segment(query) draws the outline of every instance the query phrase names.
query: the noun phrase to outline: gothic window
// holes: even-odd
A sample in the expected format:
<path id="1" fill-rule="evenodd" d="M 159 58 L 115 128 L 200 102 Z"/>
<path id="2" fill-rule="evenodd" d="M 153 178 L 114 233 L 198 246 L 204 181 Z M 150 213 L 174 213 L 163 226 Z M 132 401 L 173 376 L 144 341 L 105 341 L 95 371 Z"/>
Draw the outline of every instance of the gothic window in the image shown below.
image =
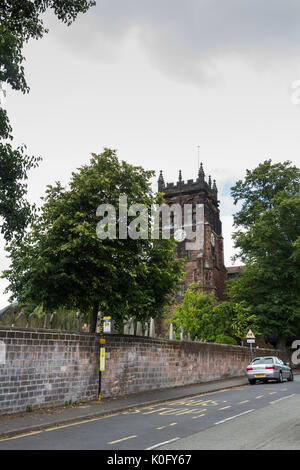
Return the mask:
<path id="1" fill-rule="evenodd" d="M 177 255 L 180 259 L 181 258 L 185 257 L 185 247 L 184 243 L 178 243 L 177 246 Z"/>
<path id="2" fill-rule="evenodd" d="M 174 212 L 171 212 L 170 215 L 170 221 L 171 227 L 174 227 Z"/>
<path id="3" fill-rule="evenodd" d="M 211 253 L 212 259 L 214 262 L 216 258 L 215 253 L 215 248 L 213 245 L 211 248 Z"/>
<path id="4" fill-rule="evenodd" d="M 196 208 L 197 207 L 193 206 L 192 213 L 192 221 L 193 227 L 196 223 Z"/>

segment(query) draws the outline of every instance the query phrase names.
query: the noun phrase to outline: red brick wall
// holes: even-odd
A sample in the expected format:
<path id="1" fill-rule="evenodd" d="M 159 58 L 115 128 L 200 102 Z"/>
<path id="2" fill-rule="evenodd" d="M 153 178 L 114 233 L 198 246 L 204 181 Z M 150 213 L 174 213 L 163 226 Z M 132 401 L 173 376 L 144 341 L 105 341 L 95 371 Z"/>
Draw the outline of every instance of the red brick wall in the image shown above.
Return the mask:
<path id="1" fill-rule="evenodd" d="M 249 348 L 243 347 L 210 343 L 173 341 L 130 336 L 108 335 L 106 346 L 106 369 L 102 374 L 102 397 L 116 397 L 145 391 L 192 384 L 230 377 L 242 376 L 249 361 Z M 276 354 L 275 350 L 258 349 L 255 355 Z"/>
<path id="2" fill-rule="evenodd" d="M 0 414 L 10 414 L 25 411 L 28 405 L 35 409 L 52 406 L 58 406 L 69 400 L 76 401 L 86 401 L 96 399 L 98 391 L 99 363 L 99 336 L 86 333 L 73 333 L 64 331 L 12 328 L 0 328 L 0 345 L 1 349 L 0 362 Z"/>
<path id="3" fill-rule="evenodd" d="M 0 415 L 25 411 L 29 404 L 35 409 L 45 407 L 63 405 L 66 400 L 81 401 L 96 400 L 98 396 L 99 362 L 99 334 L 77 333 L 49 330 L 39 330 L 15 328 L 0 328 Z M 140 392 L 208 381 L 218 379 L 243 375 L 249 359 L 249 349 L 244 347 L 221 345 L 210 343 L 182 342 L 121 335 L 106 335 L 106 369 L 102 374 L 102 386 L 101 391 L 103 397 L 119 397 Z M 259 349 L 258 354 L 275 354 L 276 350 Z"/>

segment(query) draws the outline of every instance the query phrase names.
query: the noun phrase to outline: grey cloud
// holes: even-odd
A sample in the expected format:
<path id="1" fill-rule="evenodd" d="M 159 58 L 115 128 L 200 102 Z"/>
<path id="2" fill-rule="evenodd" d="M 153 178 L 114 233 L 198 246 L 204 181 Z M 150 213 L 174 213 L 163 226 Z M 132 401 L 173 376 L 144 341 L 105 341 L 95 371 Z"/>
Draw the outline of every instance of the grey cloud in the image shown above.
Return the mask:
<path id="1" fill-rule="evenodd" d="M 300 36 L 298 32 L 300 7 L 298 0 L 246 0 L 105 0 L 98 0 L 95 12 L 97 23 L 103 30 L 110 31 L 114 34 L 122 33 L 126 29 L 135 25 L 141 27 L 148 25 L 158 28 L 167 28 L 178 34 L 180 39 L 194 46 L 200 45 L 219 48 L 222 44 L 235 47 L 239 44 L 244 45 L 249 43 L 261 45 L 261 41 L 268 43 L 289 42 Z"/>
<path id="2" fill-rule="evenodd" d="M 154 64 L 166 73 L 180 79 L 196 79 L 212 78 L 217 75 L 217 59 L 229 56 L 233 57 L 238 56 L 245 60 L 269 63 L 298 55 L 300 35 L 299 21 L 300 15 L 300 0 L 143 0 L 97 0 L 97 5 L 82 19 L 76 31 L 85 31 L 78 40 L 90 55 L 98 54 L 99 58 L 114 56 L 120 48 L 121 41 L 131 32 L 137 34 L 140 43 Z M 72 41 L 74 48 L 78 44 L 73 35 Z"/>

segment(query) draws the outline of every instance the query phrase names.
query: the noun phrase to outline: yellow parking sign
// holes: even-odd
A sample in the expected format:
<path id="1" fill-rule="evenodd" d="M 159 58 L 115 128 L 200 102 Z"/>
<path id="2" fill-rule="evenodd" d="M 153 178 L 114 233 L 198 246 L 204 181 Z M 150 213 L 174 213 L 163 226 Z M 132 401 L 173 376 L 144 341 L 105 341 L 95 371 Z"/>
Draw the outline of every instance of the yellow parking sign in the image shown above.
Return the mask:
<path id="1" fill-rule="evenodd" d="M 98 370 L 103 371 L 105 370 L 105 349 L 106 348 L 102 347 L 100 349 L 100 369 Z"/>
<path id="2" fill-rule="evenodd" d="M 103 318 L 103 332 L 106 333 L 111 333 L 111 318 L 110 316 L 106 316 L 104 317 Z"/>

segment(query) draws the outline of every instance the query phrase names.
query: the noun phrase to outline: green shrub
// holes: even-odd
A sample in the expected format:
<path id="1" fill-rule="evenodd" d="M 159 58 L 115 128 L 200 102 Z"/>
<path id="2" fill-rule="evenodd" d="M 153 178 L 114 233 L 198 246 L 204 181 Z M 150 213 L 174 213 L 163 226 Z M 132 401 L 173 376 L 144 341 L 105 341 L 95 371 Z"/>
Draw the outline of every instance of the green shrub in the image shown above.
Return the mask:
<path id="1" fill-rule="evenodd" d="M 235 339 L 229 336 L 220 334 L 222 335 L 220 335 L 216 336 L 215 343 L 228 344 L 237 345 L 237 343 Z"/>

